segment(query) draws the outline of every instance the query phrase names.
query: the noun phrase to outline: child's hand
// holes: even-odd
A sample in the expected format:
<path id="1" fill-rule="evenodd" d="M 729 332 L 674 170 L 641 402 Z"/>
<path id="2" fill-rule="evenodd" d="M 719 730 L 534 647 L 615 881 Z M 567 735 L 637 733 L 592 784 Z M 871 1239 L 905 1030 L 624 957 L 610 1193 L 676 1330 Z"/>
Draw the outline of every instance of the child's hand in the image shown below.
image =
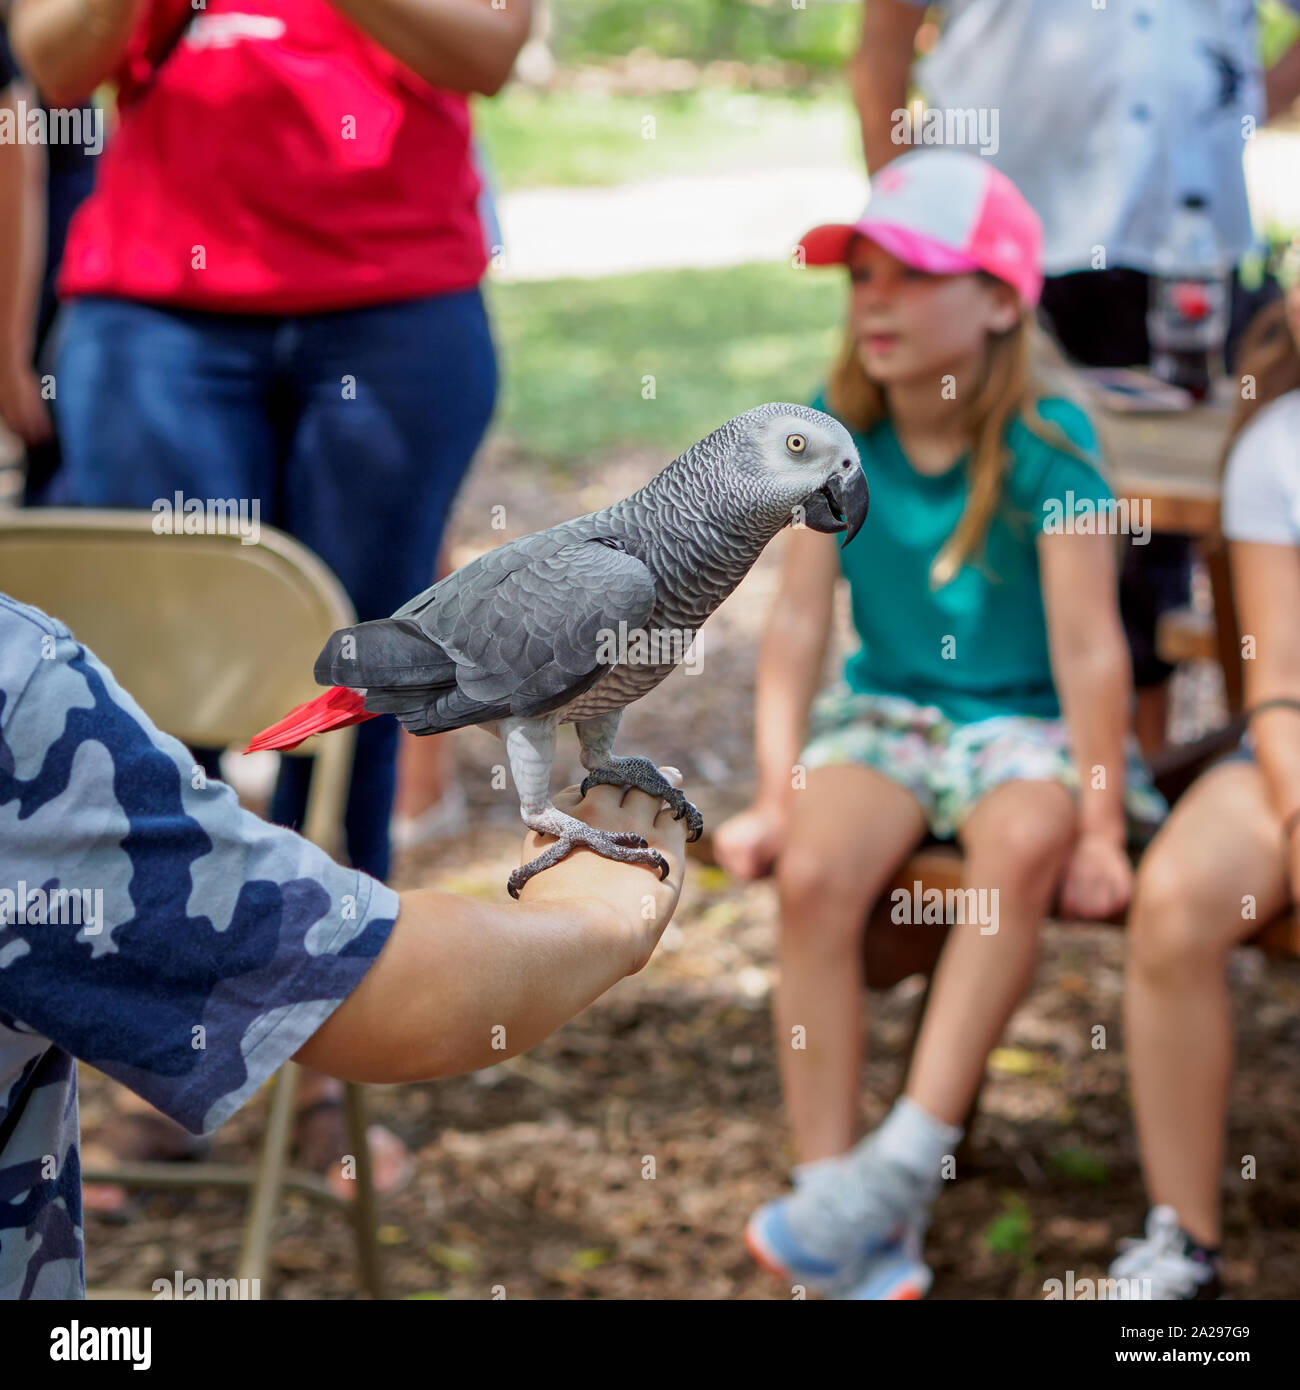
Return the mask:
<path id="1" fill-rule="evenodd" d="M 647 963 L 676 908 L 684 878 L 686 819 L 674 820 L 672 810 L 662 800 L 637 790 L 601 783 L 582 797 L 578 785 L 566 787 L 552 799 L 556 809 L 603 830 L 636 832 L 669 861 L 669 876 L 661 881 L 657 870 L 607 859 L 584 847 L 574 848 L 562 861 L 531 878 L 520 891 L 520 901 L 575 899 L 602 901 L 611 911 L 616 928 L 627 933 L 631 949 L 629 973 L 635 973 Z M 530 831 L 524 839 L 521 863 L 528 862 L 554 841 L 554 837 Z M 682 774 L 673 767 L 659 769 L 674 787 L 681 786 Z"/>
<path id="2" fill-rule="evenodd" d="M 723 823 L 714 834 L 714 852 L 719 866 L 741 880 L 750 881 L 764 876 L 771 868 L 784 845 L 789 818 L 783 810 L 764 803 L 757 803 Z"/>
<path id="3" fill-rule="evenodd" d="M 1107 836 L 1085 833 L 1079 837 L 1067 865 L 1060 895 L 1060 907 L 1063 914 L 1070 917 L 1104 919 L 1126 907 L 1131 895 L 1133 875 L 1131 865 L 1123 847 Z"/>

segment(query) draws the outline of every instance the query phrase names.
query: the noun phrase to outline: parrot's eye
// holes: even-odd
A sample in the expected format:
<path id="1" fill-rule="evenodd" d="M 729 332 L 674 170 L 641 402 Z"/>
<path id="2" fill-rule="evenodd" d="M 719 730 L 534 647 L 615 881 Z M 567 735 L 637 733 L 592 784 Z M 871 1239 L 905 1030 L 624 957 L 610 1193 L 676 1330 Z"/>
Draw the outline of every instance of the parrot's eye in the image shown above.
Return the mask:
<path id="1" fill-rule="evenodd" d="M 796 433 L 788 436 L 785 442 L 788 451 L 792 454 L 796 455 L 801 454 L 806 450 L 807 444 L 806 436 Z"/>

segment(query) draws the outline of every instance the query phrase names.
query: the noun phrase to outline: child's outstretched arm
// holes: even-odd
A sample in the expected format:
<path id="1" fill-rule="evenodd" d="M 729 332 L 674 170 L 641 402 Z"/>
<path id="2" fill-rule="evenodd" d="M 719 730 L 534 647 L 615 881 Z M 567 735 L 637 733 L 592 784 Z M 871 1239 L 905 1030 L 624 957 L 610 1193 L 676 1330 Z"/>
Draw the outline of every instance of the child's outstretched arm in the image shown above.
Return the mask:
<path id="1" fill-rule="evenodd" d="M 768 617 L 758 660 L 756 714 L 757 785 L 753 805 L 718 828 L 714 841 L 718 863 L 738 877 L 751 880 L 766 873 L 781 850 L 788 823 L 793 769 L 804 739 L 810 706 L 820 684 L 832 619 L 835 580 L 839 572 L 834 538 L 800 527 L 787 536 L 779 588 Z"/>
<path id="2" fill-rule="evenodd" d="M 1069 915 L 1105 917 L 1125 907 L 1132 889 L 1132 872 L 1125 849 L 1125 740 L 1132 689 L 1131 662 L 1119 615 L 1114 541 L 1109 535 L 1062 534 L 1040 536 L 1038 547 L 1053 676 L 1070 736 L 1080 784 L 1080 832 L 1061 887 L 1061 908 Z"/>

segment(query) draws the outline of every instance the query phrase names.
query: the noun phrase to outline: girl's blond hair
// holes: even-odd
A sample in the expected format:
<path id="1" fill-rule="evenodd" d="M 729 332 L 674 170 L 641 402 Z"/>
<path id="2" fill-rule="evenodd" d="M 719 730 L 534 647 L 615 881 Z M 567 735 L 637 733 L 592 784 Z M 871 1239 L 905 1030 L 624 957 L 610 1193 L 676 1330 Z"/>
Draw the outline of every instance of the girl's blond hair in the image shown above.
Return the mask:
<path id="1" fill-rule="evenodd" d="M 1082 451 L 1055 423 L 1044 420 L 1035 407 L 1045 397 L 1064 397 L 1087 410 L 1076 378 L 1058 349 L 1037 326 L 1032 311 L 1025 310 L 1012 330 L 990 335 L 983 379 L 967 402 L 964 423 L 972 448 L 967 467 L 970 494 L 960 519 L 931 566 L 931 584 L 935 589 L 946 585 L 981 551 L 1002 497 L 1004 482 L 1011 460 L 1007 431 L 1015 418 L 1045 442 L 1099 468 L 1101 460 Z M 851 324 L 828 379 L 827 402 L 832 412 L 851 430 L 864 435 L 889 414 L 884 389 L 868 377 L 862 365 Z"/>

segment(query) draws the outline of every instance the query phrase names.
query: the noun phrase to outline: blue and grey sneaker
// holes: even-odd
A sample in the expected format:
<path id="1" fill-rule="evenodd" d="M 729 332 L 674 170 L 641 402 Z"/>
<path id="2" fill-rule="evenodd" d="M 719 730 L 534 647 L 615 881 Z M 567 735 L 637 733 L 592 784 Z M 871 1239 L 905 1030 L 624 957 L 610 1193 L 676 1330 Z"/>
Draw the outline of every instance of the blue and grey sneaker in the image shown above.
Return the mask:
<path id="1" fill-rule="evenodd" d="M 907 1226 L 900 1229 L 891 1245 L 870 1260 L 860 1279 L 833 1291 L 829 1296 L 833 1299 L 847 1301 L 919 1300 L 925 1297 L 933 1284 L 933 1273 L 922 1257 L 923 1227 Z"/>
<path id="2" fill-rule="evenodd" d="M 929 1272 L 919 1260 L 919 1234 L 924 1228 L 935 1187 L 902 1166 L 880 1156 L 869 1138 L 848 1154 L 810 1164 L 796 1173 L 796 1191 L 760 1206 L 746 1225 L 745 1243 L 756 1261 L 773 1275 L 839 1297 L 920 1298 L 928 1287 Z M 864 1295 L 849 1291 L 868 1287 L 879 1291 Z"/>

